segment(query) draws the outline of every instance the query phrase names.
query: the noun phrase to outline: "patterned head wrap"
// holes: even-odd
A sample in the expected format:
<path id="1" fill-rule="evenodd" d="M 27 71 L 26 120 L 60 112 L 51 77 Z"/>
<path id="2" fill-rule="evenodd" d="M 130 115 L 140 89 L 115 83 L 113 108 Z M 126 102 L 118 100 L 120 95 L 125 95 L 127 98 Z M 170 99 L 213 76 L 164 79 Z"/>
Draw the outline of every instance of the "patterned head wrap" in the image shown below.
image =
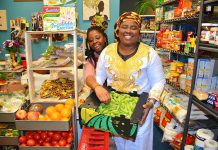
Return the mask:
<path id="1" fill-rule="evenodd" d="M 126 12 L 122 14 L 117 20 L 114 26 L 114 34 L 116 39 L 118 39 L 118 34 L 117 36 L 121 23 L 127 21 L 125 20 L 130 19 L 136 22 L 139 28 L 141 29 L 141 18 L 137 13 L 133 12 Z"/>
<path id="2" fill-rule="evenodd" d="M 95 26 L 99 27 L 104 31 L 107 29 L 108 25 L 107 19 L 105 17 L 96 15 L 92 18 L 91 23 L 91 27 Z"/>

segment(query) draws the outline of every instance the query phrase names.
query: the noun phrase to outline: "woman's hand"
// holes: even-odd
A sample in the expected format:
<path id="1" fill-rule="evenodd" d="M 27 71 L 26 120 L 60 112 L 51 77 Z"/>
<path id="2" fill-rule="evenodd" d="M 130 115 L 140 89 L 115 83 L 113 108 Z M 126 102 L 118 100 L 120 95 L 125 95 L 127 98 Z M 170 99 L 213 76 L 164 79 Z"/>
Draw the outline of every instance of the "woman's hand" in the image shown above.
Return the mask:
<path id="1" fill-rule="evenodd" d="M 100 102 L 105 103 L 106 103 L 106 104 L 110 102 L 110 95 L 108 91 L 106 89 L 99 85 L 100 86 L 95 87 L 94 90 L 96 94 L 96 95 L 100 101 Z"/>
<path id="2" fill-rule="evenodd" d="M 144 110 L 143 113 L 142 119 L 139 121 L 139 125 L 142 126 L 146 120 L 146 119 L 151 108 L 153 108 L 154 102 L 148 101 L 147 100 L 146 104 L 143 105 Z"/>

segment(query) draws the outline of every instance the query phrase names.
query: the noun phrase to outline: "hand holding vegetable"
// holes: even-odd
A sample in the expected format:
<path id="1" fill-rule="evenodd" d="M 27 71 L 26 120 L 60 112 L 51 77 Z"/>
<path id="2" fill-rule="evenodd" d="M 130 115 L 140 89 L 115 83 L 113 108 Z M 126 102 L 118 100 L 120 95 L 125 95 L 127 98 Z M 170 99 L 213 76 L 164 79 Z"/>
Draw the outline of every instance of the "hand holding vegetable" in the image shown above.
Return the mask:
<path id="1" fill-rule="evenodd" d="M 110 99 L 110 94 L 109 93 L 106 89 L 99 85 L 95 87 L 94 90 L 96 94 L 96 95 L 100 101 L 100 102 L 108 104 L 106 103 L 109 103 L 111 98 Z"/>

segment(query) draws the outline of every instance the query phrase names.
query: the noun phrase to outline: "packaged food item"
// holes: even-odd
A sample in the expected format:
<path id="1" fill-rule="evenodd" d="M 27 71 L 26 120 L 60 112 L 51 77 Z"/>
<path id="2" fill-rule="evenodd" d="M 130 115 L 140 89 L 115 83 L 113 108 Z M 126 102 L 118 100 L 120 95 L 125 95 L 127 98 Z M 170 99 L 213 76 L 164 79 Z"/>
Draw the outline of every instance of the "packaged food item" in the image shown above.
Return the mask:
<path id="1" fill-rule="evenodd" d="M 186 84 L 186 74 L 181 74 L 179 77 L 179 84 L 181 89 L 184 90 L 185 90 Z"/>
<path id="2" fill-rule="evenodd" d="M 207 100 L 208 96 L 208 93 L 201 91 L 194 90 L 193 93 L 194 97 L 195 96 L 200 100 Z"/>
<path id="3" fill-rule="evenodd" d="M 185 42 L 183 40 L 180 44 L 180 51 L 183 52 L 184 52 L 185 48 Z"/>
<path id="4" fill-rule="evenodd" d="M 190 53 L 195 53 L 196 45 L 196 37 L 194 33 L 190 36 Z"/>
<path id="5" fill-rule="evenodd" d="M 176 72 L 180 74 L 184 72 L 183 71 L 184 63 L 180 62 L 177 62 L 176 71 Z"/>
<path id="6" fill-rule="evenodd" d="M 209 43 L 211 44 L 215 44 L 216 40 L 216 34 L 218 30 L 218 27 L 212 27 L 211 26 L 210 30 Z M 216 26 L 216 24 L 214 25 Z"/>
<path id="7" fill-rule="evenodd" d="M 190 44 L 191 42 L 186 41 L 185 47 L 185 51 L 183 52 L 188 53 L 190 52 Z"/>
<path id="8" fill-rule="evenodd" d="M 175 72 L 172 72 L 170 78 L 170 82 L 175 83 L 173 84 L 178 84 L 179 73 Z"/>
<path id="9" fill-rule="evenodd" d="M 177 67 L 177 63 L 175 62 L 171 62 L 170 65 L 170 71 L 176 72 L 177 68 L 175 67 Z"/>

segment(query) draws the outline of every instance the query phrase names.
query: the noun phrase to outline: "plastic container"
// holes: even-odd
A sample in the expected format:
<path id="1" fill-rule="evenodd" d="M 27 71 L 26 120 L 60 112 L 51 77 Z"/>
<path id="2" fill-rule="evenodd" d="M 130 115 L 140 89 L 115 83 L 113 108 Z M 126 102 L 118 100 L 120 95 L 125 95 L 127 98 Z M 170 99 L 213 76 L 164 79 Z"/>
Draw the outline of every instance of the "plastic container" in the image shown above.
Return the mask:
<path id="1" fill-rule="evenodd" d="M 211 44 L 215 44 L 216 40 L 216 34 L 218 31 L 218 27 L 212 27 L 211 29 L 210 27 L 210 32 L 209 43 Z"/>
<path id="2" fill-rule="evenodd" d="M 109 133 L 107 132 L 102 131 L 94 129 L 95 128 L 85 127 L 84 127 L 82 131 L 82 133 L 80 141 L 78 146 L 78 150 L 109 150 Z"/>
<path id="3" fill-rule="evenodd" d="M 179 74 L 175 72 L 172 72 L 170 76 L 170 82 L 175 83 L 173 84 L 178 84 L 178 82 Z"/>
<path id="4" fill-rule="evenodd" d="M 5 54 L 5 70 L 12 70 L 12 61 L 10 55 L 11 54 Z"/>
<path id="5" fill-rule="evenodd" d="M 186 84 L 186 74 L 181 74 L 179 77 L 179 81 L 180 89 L 185 90 Z"/>

